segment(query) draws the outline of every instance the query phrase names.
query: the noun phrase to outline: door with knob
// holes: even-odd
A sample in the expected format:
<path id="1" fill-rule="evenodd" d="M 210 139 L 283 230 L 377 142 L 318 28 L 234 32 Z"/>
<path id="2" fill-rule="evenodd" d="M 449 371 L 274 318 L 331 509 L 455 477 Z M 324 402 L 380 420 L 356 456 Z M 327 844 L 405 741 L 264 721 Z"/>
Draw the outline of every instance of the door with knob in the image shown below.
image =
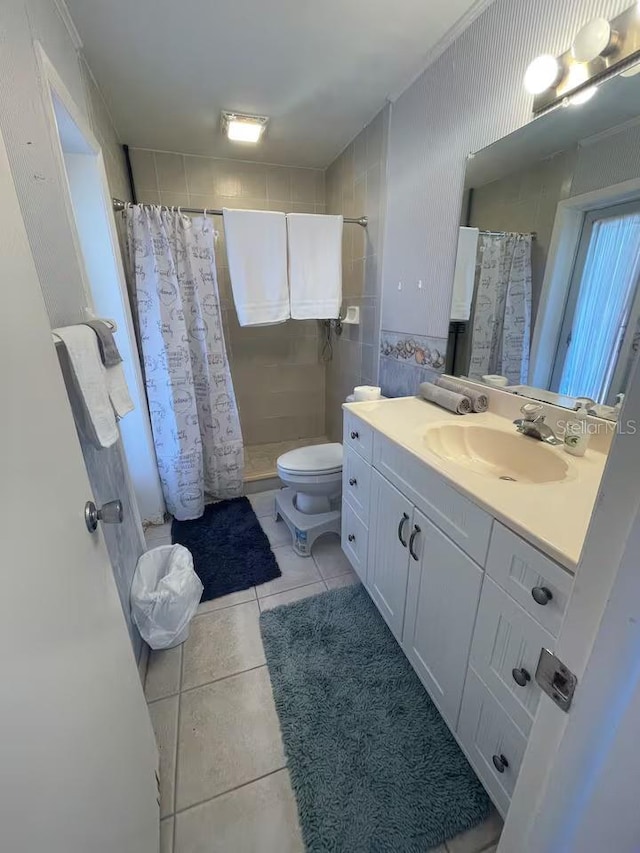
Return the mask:
<path id="1" fill-rule="evenodd" d="M 64 851 L 68 853 L 158 852 L 159 839 L 156 773 L 158 752 L 102 534 L 88 534 L 82 513 L 91 491 L 67 396 L 51 338 L 51 328 L 0 135 L 0 267 L 10 306 L 0 318 L 3 355 L 0 364 L 4 400 L 11 401 L 2 420 L 2 444 L 8 451 L 3 469 L 3 613 L 0 624 L 3 682 L 3 697 L 0 718 L 5 736 L 2 753 L 1 848 L 7 851 Z M 34 519 L 34 495 L 44 510 Z"/>
<path id="2" fill-rule="evenodd" d="M 409 562 L 409 542 L 412 530 L 414 508 L 410 501 L 406 498 L 380 474 L 375 469 L 372 473 L 371 488 L 369 563 L 367 587 L 382 615 L 397 639 L 401 639 L 403 629 Z"/>
<path id="3" fill-rule="evenodd" d="M 406 613 L 402 644 L 406 654 L 447 722 L 455 729 L 463 691 L 466 668 L 483 574 L 479 566 L 419 511 L 415 508 L 407 545 L 410 556 Z"/>

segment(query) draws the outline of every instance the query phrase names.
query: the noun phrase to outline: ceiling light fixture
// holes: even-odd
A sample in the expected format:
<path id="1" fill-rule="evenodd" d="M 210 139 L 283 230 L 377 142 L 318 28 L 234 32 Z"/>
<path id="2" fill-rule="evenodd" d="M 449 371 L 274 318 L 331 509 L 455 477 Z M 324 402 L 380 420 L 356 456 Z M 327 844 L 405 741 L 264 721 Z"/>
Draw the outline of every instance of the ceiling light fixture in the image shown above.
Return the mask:
<path id="1" fill-rule="evenodd" d="M 269 120 L 267 116 L 260 116 L 238 113 L 227 111 L 222 111 L 222 123 L 223 131 L 227 136 L 230 141 L 242 142 L 246 143 L 255 144 L 261 140 Z"/>
<path id="2" fill-rule="evenodd" d="M 541 55 L 532 61 L 527 68 L 524 78 L 524 85 L 526 90 L 531 94 L 540 94 L 553 86 L 558 82 L 561 72 L 561 67 L 556 57 L 549 55 Z"/>

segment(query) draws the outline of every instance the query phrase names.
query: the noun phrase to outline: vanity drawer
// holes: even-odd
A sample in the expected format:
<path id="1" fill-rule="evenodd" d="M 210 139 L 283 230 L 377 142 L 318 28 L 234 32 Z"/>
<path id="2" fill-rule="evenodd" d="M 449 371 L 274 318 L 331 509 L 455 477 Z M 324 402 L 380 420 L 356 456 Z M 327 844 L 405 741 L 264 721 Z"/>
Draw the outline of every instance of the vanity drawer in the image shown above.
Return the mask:
<path id="1" fill-rule="evenodd" d="M 355 449 L 360 455 L 364 459 L 370 462 L 372 458 L 373 432 L 372 428 L 350 412 L 344 409 L 343 434 L 343 447 Z"/>
<path id="2" fill-rule="evenodd" d="M 541 648 L 547 648 L 553 652 L 556 639 L 532 618 L 509 596 L 489 578 L 485 576 L 472 644 L 470 661 L 476 671 L 523 733 L 529 734 L 542 692 L 534 677 Z"/>
<path id="3" fill-rule="evenodd" d="M 362 581 L 366 581 L 368 543 L 368 532 L 366 527 L 347 500 L 343 500 L 342 508 L 341 541 L 342 549 L 356 572 Z"/>
<path id="4" fill-rule="evenodd" d="M 573 581 L 572 576 L 565 570 L 534 547 L 510 531 L 497 521 L 493 528 L 486 569 L 488 574 L 513 598 L 545 628 L 553 635 L 557 636 L 566 608 Z M 538 601 L 534 598 L 534 589 Z"/>
<path id="5" fill-rule="evenodd" d="M 396 487 L 456 544 L 482 567 L 485 563 L 493 519 L 490 515 L 446 483 L 442 477 L 408 451 L 378 433 L 375 437 L 373 455 L 375 468 Z"/>
<path id="6" fill-rule="evenodd" d="M 371 470 L 370 463 L 366 461 L 353 449 L 346 447 L 343 452 L 343 499 L 346 499 L 364 523 L 368 526 L 369 520 L 370 490 Z"/>
<path id="7" fill-rule="evenodd" d="M 527 738 L 509 717 L 493 695 L 471 667 L 468 671 L 457 733 L 476 772 L 487 789 L 503 817 L 506 815 L 527 744 Z"/>

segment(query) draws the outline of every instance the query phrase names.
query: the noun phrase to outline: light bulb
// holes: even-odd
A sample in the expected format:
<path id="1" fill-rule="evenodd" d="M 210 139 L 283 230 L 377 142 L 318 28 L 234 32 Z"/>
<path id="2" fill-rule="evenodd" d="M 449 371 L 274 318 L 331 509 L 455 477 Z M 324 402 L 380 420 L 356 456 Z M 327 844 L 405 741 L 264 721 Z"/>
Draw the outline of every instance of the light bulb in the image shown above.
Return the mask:
<path id="1" fill-rule="evenodd" d="M 549 55 L 540 55 L 530 63 L 525 73 L 524 82 L 525 89 L 530 93 L 534 95 L 541 94 L 555 84 L 558 80 L 560 70 L 560 66 L 557 59 L 553 56 Z"/>
<path id="2" fill-rule="evenodd" d="M 580 105 L 585 103 L 591 99 L 596 93 L 598 86 L 592 86 L 582 91 L 575 95 L 571 96 L 569 100 L 571 105 Z"/>

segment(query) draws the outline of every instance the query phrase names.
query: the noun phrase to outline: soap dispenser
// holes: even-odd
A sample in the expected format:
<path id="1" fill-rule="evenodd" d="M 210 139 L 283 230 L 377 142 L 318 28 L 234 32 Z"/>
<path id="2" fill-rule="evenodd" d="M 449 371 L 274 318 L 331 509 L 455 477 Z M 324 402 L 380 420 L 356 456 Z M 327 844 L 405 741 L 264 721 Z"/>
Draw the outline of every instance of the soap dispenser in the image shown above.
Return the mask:
<path id="1" fill-rule="evenodd" d="M 571 455 L 578 457 L 584 456 L 586 450 L 589 442 L 588 423 L 587 425 L 588 411 L 588 403 L 584 400 L 577 399 L 577 409 L 573 418 L 567 421 L 564 434 L 564 450 Z"/>

